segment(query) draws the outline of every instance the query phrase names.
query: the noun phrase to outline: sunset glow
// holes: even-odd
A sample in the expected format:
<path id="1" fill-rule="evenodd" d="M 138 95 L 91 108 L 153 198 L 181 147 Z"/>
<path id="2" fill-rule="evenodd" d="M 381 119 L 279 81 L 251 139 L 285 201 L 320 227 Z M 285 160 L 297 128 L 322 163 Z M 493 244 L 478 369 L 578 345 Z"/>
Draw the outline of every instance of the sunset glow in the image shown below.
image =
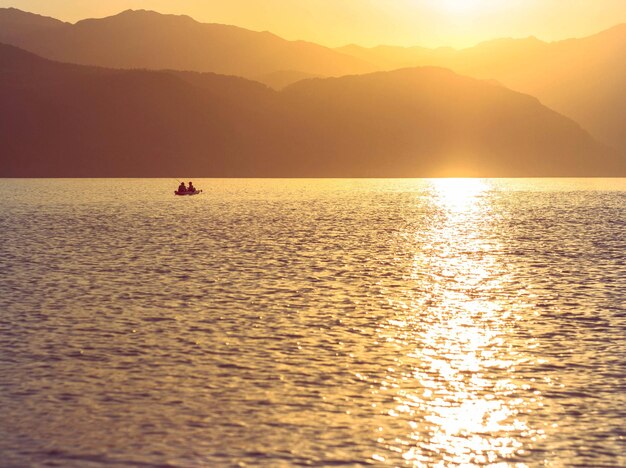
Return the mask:
<path id="1" fill-rule="evenodd" d="M 482 6 L 480 0 L 443 0 L 442 5 L 444 9 L 451 13 L 456 14 L 461 14 L 470 12 L 476 10 Z"/>
<path id="2" fill-rule="evenodd" d="M 0 249 L 0 388 L 0 449 L 2 466 L 324 466 L 439 467 L 626 466 L 624 446 L 626 291 L 626 238 L 621 220 L 626 212 L 626 0 L 0 0 Z"/>
<path id="3" fill-rule="evenodd" d="M 385 44 L 409 46 L 418 45 L 430 47 L 446 46 L 465 47 L 496 37 L 527 37 L 532 35 L 545 40 L 555 40 L 590 35 L 620 22 L 626 22 L 626 13 L 623 0 L 582 1 L 540 0 L 372 0 L 366 2 L 359 0 L 325 1 L 319 0 L 230 0 L 226 2 L 195 0 L 176 2 L 169 0 L 113 0 L 105 2 L 89 0 L 79 2 L 68 0 L 0 0 L 0 7 L 13 7 L 73 22 L 86 18 L 97 18 L 113 15 L 127 9 L 144 9 L 189 16 L 201 22 L 230 24 L 258 31 L 268 31 L 290 40 L 306 40 L 334 47 L 355 43 L 366 46 Z"/>
<path id="4" fill-rule="evenodd" d="M 441 206 L 453 212 L 463 213 L 473 205 L 481 194 L 489 188 L 488 183 L 483 179 L 457 178 L 450 178 L 446 179 L 432 179 L 432 186 L 438 198 L 441 202 Z"/>

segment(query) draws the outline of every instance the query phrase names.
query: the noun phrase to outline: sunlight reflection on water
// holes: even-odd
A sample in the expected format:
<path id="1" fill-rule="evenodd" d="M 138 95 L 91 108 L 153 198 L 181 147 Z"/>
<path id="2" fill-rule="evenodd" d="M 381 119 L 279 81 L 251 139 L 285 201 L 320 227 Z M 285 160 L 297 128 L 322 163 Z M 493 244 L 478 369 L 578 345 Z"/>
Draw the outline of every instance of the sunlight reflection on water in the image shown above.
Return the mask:
<path id="1" fill-rule="evenodd" d="M 508 353 L 506 338 L 509 328 L 514 326 L 515 313 L 523 308 L 523 304 L 512 302 L 504 305 L 497 297 L 507 276 L 507 267 L 496 254 L 501 248 L 499 241 L 489 234 L 494 230 L 495 216 L 490 197 L 484 196 L 490 187 L 488 181 L 467 179 L 445 179 L 431 182 L 432 199 L 437 208 L 427 230 L 414 233 L 415 253 L 409 277 L 413 285 L 408 288 L 410 302 L 406 304 L 407 318 L 413 325 L 402 334 L 415 334 L 409 339 L 417 344 L 406 356 L 417 363 L 406 378 L 416 379 L 417 392 L 408 392 L 401 385 L 398 389 L 397 406 L 389 415 L 405 417 L 412 431 L 409 435 L 386 444 L 389 450 L 401 452 L 405 462 L 429 463 L 439 459 L 441 464 L 478 464 L 493 463 L 523 454 L 523 439 L 536 432 L 520 414 L 528 402 L 522 398 L 512 398 L 518 388 L 507 375 L 512 373 L 517 360 Z M 406 329 L 408 323 L 395 321 L 389 325 Z M 398 335 L 396 331 L 387 331 L 387 339 Z"/>
<path id="2" fill-rule="evenodd" d="M 495 368 L 506 372 L 516 365 L 502 350 L 507 332 L 507 320 L 511 313 L 495 300 L 484 299 L 491 291 L 500 291 L 502 278 L 506 275 L 506 267 L 490 254 L 500 246 L 487 240 L 487 232 L 493 228 L 493 214 L 489 199 L 482 196 L 489 186 L 484 180 L 447 179 L 433 182 L 434 199 L 443 212 L 441 220 L 432 227 L 433 232 L 425 235 L 438 243 L 430 249 L 422 250 L 416 257 L 413 276 L 422 270 L 424 262 L 437 275 L 431 283 L 437 303 L 436 308 L 426 307 L 429 318 L 428 328 L 420 333 L 420 349 L 416 349 L 414 357 L 421 359 L 423 366 L 413 374 L 424 390 L 425 401 L 418 400 L 429 430 L 414 432 L 411 437 L 417 444 L 403 454 L 403 459 L 426 463 L 433 459 L 433 453 L 443 457 L 441 463 L 468 464 L 484 464 L 512 458 L 524 445 L 515 435 L 529 432 L 527 422 L 517 419 L 519 410 L 515 407 L 525 402 L 510 398 L 516 387 L 505 378 L 493 381 L 485 377 Z M 419 429 L 419 421 L 413 421 L 411 427 Z M 416 402 L 408 400 L 405 409 Z M 480 297 L 474 296 L 480 286 Z"/>
<path id="3" fill-rule="evenodd" d="M 385 464 L 395 466 L 624 465 L 626 298 L 625 182 L 577 181 L 518 181 L 451 179 L 403 181 L 193 181 L 206 195 L 177 201 L 165 181 L 132 181 L 136 191 L 128 193 L 128 181 L 18 181 L 31 189 L 21 193 L 13 181 L 0 182 L 1 269 L 6 273 L 0 284 L 0 408 L 0 451 L 9 465 L 59 464 L 66 466 L 140 465 L 215 466 L 243 464 L 272 466 Z"/>

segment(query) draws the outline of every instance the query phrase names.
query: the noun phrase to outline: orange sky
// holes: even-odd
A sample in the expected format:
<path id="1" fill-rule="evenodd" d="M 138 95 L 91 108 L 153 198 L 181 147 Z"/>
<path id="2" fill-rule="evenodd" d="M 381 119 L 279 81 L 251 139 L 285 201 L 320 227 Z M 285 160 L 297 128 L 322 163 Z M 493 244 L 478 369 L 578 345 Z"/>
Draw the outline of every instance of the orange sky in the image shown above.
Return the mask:
<path id="1" fill-rule="evenodd" d="M 626 0 L 105 0 L 0 0 L 0 7 L 13 7 L 73 22 L 83 18 L 108 16 L 126 9 L 150 9 L 165 13 L 187 14 L 202 22 L 216 22 L 236 25 L 255 30 L 269 30 L 288 39 L 304 39 L 331 46 L 357 43 L 368 46 L 380 44 L 466 47 L 493 37 L 525 37 L 532 35 L 547 40 L 586 36 L 626 21 Z"/>

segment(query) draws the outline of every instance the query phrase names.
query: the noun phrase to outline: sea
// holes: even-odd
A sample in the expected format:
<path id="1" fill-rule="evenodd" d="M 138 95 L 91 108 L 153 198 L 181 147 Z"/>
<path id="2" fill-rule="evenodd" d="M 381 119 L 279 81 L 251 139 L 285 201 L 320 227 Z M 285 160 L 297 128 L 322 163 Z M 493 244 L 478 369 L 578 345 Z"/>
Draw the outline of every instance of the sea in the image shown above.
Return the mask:
<path id="1" fill-rule="evenodd" d="M 176 198 L 177 179 L 0 179 L 0 467 L 398 466 L 439 467 L 626 466 L 626 179 L 404 179 L 400 180 L 226 179 L 192 180 L 202 195 Z"/>

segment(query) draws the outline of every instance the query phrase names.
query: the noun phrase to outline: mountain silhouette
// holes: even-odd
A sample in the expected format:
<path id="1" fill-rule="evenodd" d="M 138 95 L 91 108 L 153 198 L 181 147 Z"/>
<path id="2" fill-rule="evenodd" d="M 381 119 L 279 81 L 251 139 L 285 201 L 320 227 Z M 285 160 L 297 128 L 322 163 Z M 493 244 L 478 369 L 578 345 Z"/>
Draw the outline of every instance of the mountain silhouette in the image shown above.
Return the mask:
<path id="1" fill-rule="evenodd" d="M 296 71 L 279 71 L 262 75 L 255 77 L 254 80 L 265 84 L 277 90 L 279 90 L 291 84 L 305 79 L 316 78 L 324 78 L 325 76 L 318 74 L 305 73 Z"/>
<path id="2" fill-rule="evenodd" d="M 187 16 L 167 15 L 145 10 L 128 10 L 111 17 L 82 20 L 75 24 L 65 23 L 11 8 L 0 11 L 0 42 L 14 45 L 47 58 L 64 62 L 118 68 L 170 69 L 220 73 L 252 78 L 283 71 L 297 72 L 306 75 L 336 76 L 374 71 L 375 67 L 361 60 L 319 45 L 303 41 L 288 41 L 268 32 L 256 32 L 229 25 L 200 23 Z"/>
<path id="3" fill-rule="evenodd" d="M 394 69 L 399 67 L 433 65 L 449 68 L 461 74 L 485 79 L 491 78 L 512 89 L 538 97 L 546 105 L 572 118 L 589 130 L 594 136 L 626 153 L 626 94 L 623 87 L 626 82 L 626 24 L 622 24 L 593 36 L 548 43 L 533 37 L 525 39 L 501 39 L 485 42 L 473 47 L 461 50 L 388 47 L 363 48 L 353 45 L 336 49 L 386 69 Z"/>
<path id="4" fill-rule="evenodd" d="M 547 43 L 533 37 L 525 39 L 497 39 L 463 50 L 384 46 L 365 48 L 354 45 L 333 49 L 302 41 L 287 41 L 267 32 L 255 32 L 233 26 L 200 23 L 187 16 L 165 15 L 150 11 L 126 11 L 111 17 L 85 20 L 72 24 L 10 8 L 0 10 L 0 42 L 15 45 L 47 58 L 72 63 L 118 68 L 175 69 L 235 75 L 259 81 L 279 89 L 305 78 L 320 76 L 327 77 L 419 66 L 440 66 L 474 78 L 494 80 L 511 89 L 535 96 L 544 104 L 577 121 L 597 138 L 626 154 L 626 94 L 622 90 L 626 80 L 626 25 L 620 25 L 591 37 Z"/>
<path id="5" fill-rule="evenodd" d="M 0 8 L 0 42 L 10 44 L 15 42 L 19 42 L 32 35 L 43 33 L 56 29 L 61 29 L 68 24 L 55 19 L 31 13 L 24 12 L 14 8 Z"/>
<path id="6" fill-rule="evenodd" d="M 446 176 L 579 176 L 626 174 L 626 161 L 595 141 L 574 122 L 541 105 L 536 99 L 481 80 L 464 77 L 440 68 L 419 68 L 337 78 L 303 80 L 278 92 L 259 83 L 236 77 L 188 72 L 107 69 L 54 62 L 8 45 L 0 45 L 0 139 L 3 149 L 0 155 L 0 177 L 155 177 L 181 173 L 215 177 L 407 177 Z"/>

